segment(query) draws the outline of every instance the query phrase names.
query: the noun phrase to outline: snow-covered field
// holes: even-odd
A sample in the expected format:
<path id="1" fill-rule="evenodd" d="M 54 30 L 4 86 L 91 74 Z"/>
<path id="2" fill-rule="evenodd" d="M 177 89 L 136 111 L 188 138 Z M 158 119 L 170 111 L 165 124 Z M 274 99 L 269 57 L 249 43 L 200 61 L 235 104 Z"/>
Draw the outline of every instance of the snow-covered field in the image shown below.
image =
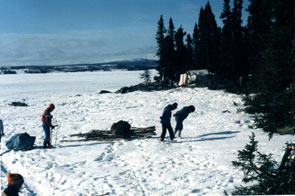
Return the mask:
<path id="1" fill-rule="evenodd" d="M 5 135 L 2 139 L 1 148 L 1 192 L 7 183 L 5 175 L 7 171 L 20 173 L 25 177 L 25 183 L 21 195 L 55 196 L 92 195 L 222 195 L 224 190 L 231 192 L 236 185 L 240 185 L 242 177 L 242 172 L 234 168 L 230 162 L 237 159 L 237 151 L 244 148 L 252 131 L 256 134 L 260 151 L 274 154 L 274 158 L 279 162 L 284 151 L 285 142 L 292 137 L 275 135 L 269 142 L 268 136 L 259 129 L 255 130 L 249 128 L 253 121 L 250 115 L 243 112 L 237 112 L 243 107 L 242 100 L 240 96 L 219 91 L 212 91 L 205 88 L 179 88 L 171 90 L 154 92 L 136 92 L 125 94 L 97 94 L 102 90 L 116 90 L 120 87 L 140 83 L 139 72 L 116 71 L 112 72 L 77 73 L 73 74 L 59 73 L 28 75 L 23 74 L 15 75 L 0 75 L 0 118 L 4 121 Z M 82 132 L 87 132 L 93 129 L 110 129 L 111 124 L 120 120 L 126 120 L 136 127 L 156 126 L 157 136 L 148 139 L 128 141 L 104 142 L 99 141 L 81 142 L 60 142 L 65 139 L 73 139 L 67 135 Z M 29 151 L 6 151 L 5 141 L 17 133 L 26 132 L 36 137 L 36 146 L 42 146 L 44 134 L 41 125 L 41 116 L 43 112 L 50 103 L 54 103 L 57 109 L 52 113 L 59 127 L 54 134 L 53 145 L 56 141 L 56 149 L 43 149 L 39 147 Z M 159 136 L 161 132 L 160 117 L 165 106 L 174 102 L 178 102 L 178 109 L 188 105 L 193 105 L 197 108 L 184 122 L 183 139 L 177 138 L 178 143 L 159 142 Z M 30 107 L 12 107 L 7 105 L 13 101 L 19 101 L 27 103 Z M 174 118 L 171 125 L 175 125 Z M 165 141 L 169 141 L 168 134 Z M 57 141 L 54 140 L 57 132 Z"/>

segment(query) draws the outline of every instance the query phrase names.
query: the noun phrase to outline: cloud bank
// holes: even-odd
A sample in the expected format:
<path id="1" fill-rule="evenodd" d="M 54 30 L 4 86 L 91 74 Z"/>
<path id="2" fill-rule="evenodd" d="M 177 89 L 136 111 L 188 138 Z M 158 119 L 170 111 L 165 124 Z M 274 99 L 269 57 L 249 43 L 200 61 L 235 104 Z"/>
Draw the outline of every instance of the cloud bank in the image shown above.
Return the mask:
<path id="1" fill-rule="evenodd" d="M 97 32 L 94 35 L 93 31 L 92 33 L 83 33 L 53 34 L 19 34 L 15 33 L 11 34 L 0 34 L 0 42 L 2 43 L 0 46 L 0 66 L 31 65 L 49 65 L 68 64 L 91 63 L 98 63 L 113 60 L 128 60 L 136 58 L 155 58 L 155 52 L 156 48 L 151 42 L 150 46 L 144 47 L 138 46 L 134 44 L 136 41 L 132 39 L 121 38 L 113 35 L 105 36 L 107 33 Z"/>

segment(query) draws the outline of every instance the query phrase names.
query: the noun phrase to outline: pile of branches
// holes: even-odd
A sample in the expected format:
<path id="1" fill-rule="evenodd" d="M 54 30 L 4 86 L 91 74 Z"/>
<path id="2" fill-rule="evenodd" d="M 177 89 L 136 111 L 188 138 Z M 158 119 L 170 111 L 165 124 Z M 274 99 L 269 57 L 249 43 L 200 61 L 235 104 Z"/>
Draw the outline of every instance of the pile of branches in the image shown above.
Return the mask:
<path id="1" fill-rule="evenodd" d="M 132 140 L 133 139 L 142 139 L 149 138 L 157 134 L 155 133 L 156 129 L 155 126 L 152 126 L 148 127 L 131 127 L 129 136 L 127 137 L 123 135 L 117 135 L 112 132 L 110 131 L 112 130 L 91 130 L 90 132 L 84 133 L 72 134 L 68 136 L 73 137 L 78 137 L 83 139 L 73 140 L 63 140 L 63 142 L 85 141 L 97 140 L 100 141 L 114 141 L 124 139 Z"/>

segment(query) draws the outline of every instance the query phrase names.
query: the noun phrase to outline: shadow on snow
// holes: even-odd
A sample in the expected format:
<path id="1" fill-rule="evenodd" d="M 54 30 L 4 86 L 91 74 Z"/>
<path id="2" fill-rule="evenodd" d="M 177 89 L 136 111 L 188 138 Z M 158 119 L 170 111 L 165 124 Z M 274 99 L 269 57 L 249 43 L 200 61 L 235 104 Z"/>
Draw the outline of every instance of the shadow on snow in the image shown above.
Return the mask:
<path id="1" fill-rule="evenodd" d="M 200 135 L 196 137 L 188 137 L 189 140 L 189 138 L 194 139 L 196 140 L 185 141 L 181 141 L 184 142 L 194 142 L 209 141 L 222 140 L 229 139 L 235 137 L 235 135 L 230 135 L 233 134 L 240 133 L 240 131 L 224 131 L 222 132 L 216 132 Z M 215 137 L 208 137 L 206 136 L 217 136 Z M 224 137 L 216 137 L 218 136 L 222 136 Z M 227 136 L 223 136 L 225 135 L 229 135 Z M 203 138 L 206 137 L 207 137 L 207 138 Z M 196 139 L 199 138 L 201 139 Z"/>
<path id="2" fill-rule="evenodd" d="M 214 135 L 228 135 L 238 133 L 240 133 L 240 131 L 225 131 L 223 132 L 218 132 L 205 134 L 197 136 L 197 138 L 209 136 Z"/>

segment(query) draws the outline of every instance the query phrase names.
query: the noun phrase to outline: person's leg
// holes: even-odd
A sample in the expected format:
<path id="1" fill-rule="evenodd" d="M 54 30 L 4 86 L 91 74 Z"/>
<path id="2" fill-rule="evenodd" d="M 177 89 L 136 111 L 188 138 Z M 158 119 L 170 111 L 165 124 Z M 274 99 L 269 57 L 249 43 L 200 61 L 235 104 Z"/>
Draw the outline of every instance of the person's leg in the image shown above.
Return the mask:
<path id="1" fill-rule="evenodd" d="M 176 122 L 176 128 L 175 126 L 174 136 L 175 136 L 177 132 L 181 130 L 181 121 L 177 118 L 175 118 Z"/>
<path id="2" fill-rule="evenodd" d="M 179 129 L 180 131 L 179 127 L 179 123 L 180 122 L 176 121 L 176 125 L 174 133 L 175 136 L 178 131 Z"/>
<path id="3" fill-rule="evenodd" d="M 183 129 L 183 124 L 182 123 L 184 122 L 180 121 L 179 124 L 179 136 L 181 139 L 181 133 Z"/>
<path id="4" fill-rule="evenodd" d="M 163 141 L 164 141 L 164 140 L 166 133 L 166 126 L 162 124 L 162 133 L 160 137 L 160 140 Z"/>
<path id="5" fill-rule="evenodd" d="M 45 147 L 49 147 L 50 135 L 50 128 L 47 123 L 43 122 L 42 126 L 45 134 L 44 144 L 43 142 L 44 146 Z"/>
<path id="6" fill-rule="evenodd" d="M 172 141 L 175 137 L 174 136 L 173 130 L 170 124 L 167 128 L 169 132 L 170 138 Z"/>

